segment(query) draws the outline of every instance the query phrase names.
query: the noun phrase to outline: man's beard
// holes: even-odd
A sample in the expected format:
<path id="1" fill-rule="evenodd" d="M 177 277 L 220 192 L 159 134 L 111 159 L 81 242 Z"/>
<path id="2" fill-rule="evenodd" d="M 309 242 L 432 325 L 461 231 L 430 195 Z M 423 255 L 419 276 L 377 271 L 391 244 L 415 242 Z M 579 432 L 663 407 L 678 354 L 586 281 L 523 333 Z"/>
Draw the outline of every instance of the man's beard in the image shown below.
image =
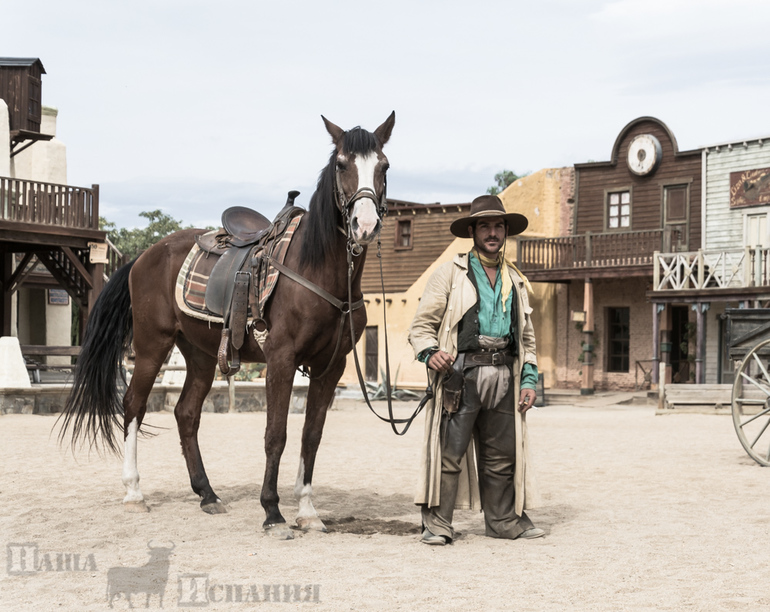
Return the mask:
<path id="1" fill-rule="evenodd" d="M 486 244 L 482 242 L 474 235 L 473 242 L 474 240 L 474 245 L 478 251 L 492 257 L 496 257 L 502 248 L 503 242 L 501 241 L 497 241 L 492 244 Z"/>

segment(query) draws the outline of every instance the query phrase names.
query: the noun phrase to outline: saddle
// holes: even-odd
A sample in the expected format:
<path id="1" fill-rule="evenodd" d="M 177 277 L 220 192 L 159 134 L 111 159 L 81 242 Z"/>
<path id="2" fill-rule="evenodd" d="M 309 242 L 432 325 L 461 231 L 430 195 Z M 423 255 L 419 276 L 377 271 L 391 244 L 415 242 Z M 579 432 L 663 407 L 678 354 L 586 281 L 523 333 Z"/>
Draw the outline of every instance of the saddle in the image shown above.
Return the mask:
<path id="1" fill-rule="evenodd" d="M 272 223 L 263 215 L 249 208 L 238 206 L 226 209 L 222 215 L 222 230 L 196 236 L 197 246 L 208 254 L 219 258 L 213 267 L 205 289 L 205 305 L 209 311 L 223 318 L 223 327 L 218 356 L 219 367 L 223 374 L 230 376 L 236 373 L 240 367 L 239 351 L 245 340 L 250 307 L 252 316 L 258 322 L 262 321 L 259 293 L 259 279 L 265 276 L 260 269 L 264 261 L 262 254 L 271 255 L 274 247 L 286 230 L 292 219 L 305 210 L 293 205 L 299 191 L 290 191 L 285 205 Z M 255 290 L 255 300 L 250 300 L 252 286 Z"/>

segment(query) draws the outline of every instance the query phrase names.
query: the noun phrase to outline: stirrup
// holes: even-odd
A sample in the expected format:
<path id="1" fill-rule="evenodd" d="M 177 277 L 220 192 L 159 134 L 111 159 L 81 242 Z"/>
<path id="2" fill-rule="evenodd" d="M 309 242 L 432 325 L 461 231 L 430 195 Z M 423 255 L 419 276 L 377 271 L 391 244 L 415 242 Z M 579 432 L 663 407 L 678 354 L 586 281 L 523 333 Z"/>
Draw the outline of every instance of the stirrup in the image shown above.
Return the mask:
<path id="1" fill-rule="evenodd" d="M 228 365 L 228 348 L 230 345 L 231 333 L 231 329 L 223 329 L 220 344 L 217 355 L 219 368 L 223 375 L 228 376 L 232 376 L 240 370 L 240 364 L 239 353 L 237 349 L 233 349 L 233 354 L 232 363 Z"/>

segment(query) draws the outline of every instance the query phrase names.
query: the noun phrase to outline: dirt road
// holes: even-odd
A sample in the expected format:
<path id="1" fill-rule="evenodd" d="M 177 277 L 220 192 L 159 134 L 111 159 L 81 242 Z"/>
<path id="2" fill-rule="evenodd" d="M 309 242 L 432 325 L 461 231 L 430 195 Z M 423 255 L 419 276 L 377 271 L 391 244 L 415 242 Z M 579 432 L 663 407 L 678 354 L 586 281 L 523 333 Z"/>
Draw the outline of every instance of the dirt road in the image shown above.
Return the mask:
<path id="1" fill-rule="evenodd" d="M 477 513 L 459 512 L 455 523 L 463 535 L 451 547 L 429 547 L 418 543 L 419 514 L 411 502 L 423 425 L 417 423 L 405 438 L 397 438 L 362 405 L 349 402 L 329 414 L 315 472 L 315 505 L 331 533 L 297 533 L 294 541 L 275 541 L 263 535 L 260 527 L 264 515 L 258 499 L 263 471 L 264 413 L 203 415 L 200 439 L 212 487 L 229 506 L 227 515 L 204 515 L 190 489 L 172 413 L 149 414 L 158 435 L 139 442 L 141 485 L 151 511 L 140 515 L 123 511 L 120 459 L 78 454 L 75 459 L 49 436 L 54 417 L 10 414 L 0 418 L 2 456 L 0 533 L 6 550 L 6 570 L 0 570 L 0 610 L 106 610 L 110 594 L 115 610 L 129 609 L 124 593 L 134 584 L 133 606 L 154 609 L 166 608 L 193 607 L 215 610 L 311 608 L 315 610 L 770 610 L 770 471 L 757 466 L 742 452 L 729 417 L 693 414 L 655 416 L 653 407 L 551 407 L 532 412 L 529 422 L 543 504 L 529 515 L 548 535 L 534 541 L 500 541 L 483 537 L 483 518 Z M 289 438 L 280 480 L 283 513 L 291 521 L 297 509 L 292 490 L 297 469 L 302 415 L 289 415 Z"/>

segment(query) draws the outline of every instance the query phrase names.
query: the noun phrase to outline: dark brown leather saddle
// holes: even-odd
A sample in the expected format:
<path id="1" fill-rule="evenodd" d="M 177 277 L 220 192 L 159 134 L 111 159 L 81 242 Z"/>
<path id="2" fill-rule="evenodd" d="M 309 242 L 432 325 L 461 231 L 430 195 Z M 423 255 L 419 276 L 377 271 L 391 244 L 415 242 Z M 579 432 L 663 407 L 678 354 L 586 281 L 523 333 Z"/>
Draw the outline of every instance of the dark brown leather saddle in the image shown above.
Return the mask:
<path id="1" fill-rule="evenodd" d="M 222 231 L 196 236 L 196 242 L 202 251 L 219 258 L 213 266 L 205 291 L 205 303 L 207 310 L 223 318 L 222 337 L 218 353 L 219 367 L 223 374 L 231 376 L 240 369 L 239 351 L 245 341 L 249 314 L 255 319 L 262 320 L 259 304 L 258 272 L 253 269 L 252 262 L 261 263 L 265 259 L 256 255 L 264 250 L 270 256 L 273 247 L 283 234 L 294 217 L 304 212 L 304 209 L 294 206 L 294 200 L 299 195 L 299 191 L 290 191 L 285 205 L 272 223 L 259 212 L 240 206 L 228 208 L 222 214 Z M 256 300 L 250 300 L 252 286 L 255 290 Z"/>

